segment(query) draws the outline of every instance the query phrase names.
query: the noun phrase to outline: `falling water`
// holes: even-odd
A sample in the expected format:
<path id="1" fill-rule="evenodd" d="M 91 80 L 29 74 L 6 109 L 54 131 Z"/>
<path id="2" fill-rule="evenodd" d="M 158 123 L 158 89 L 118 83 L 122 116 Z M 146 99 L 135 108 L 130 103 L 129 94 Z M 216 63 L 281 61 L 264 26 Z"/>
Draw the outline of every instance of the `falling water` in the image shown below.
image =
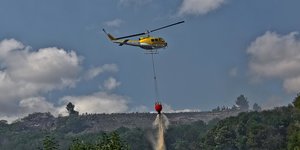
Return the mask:
<path id="1" fill-rule="evenodd" d="M 167 117 L 163 114 L 158 114 L 156 117 L 155 122 L 154 120 L 153 126 L 157 129 L 156 142 L 154 144 L 154 150 L 166 150 L 166 148 L 164 138 L 164 132 L 165 134 L 167 127 L 168 129 L 169 122 Z"/>

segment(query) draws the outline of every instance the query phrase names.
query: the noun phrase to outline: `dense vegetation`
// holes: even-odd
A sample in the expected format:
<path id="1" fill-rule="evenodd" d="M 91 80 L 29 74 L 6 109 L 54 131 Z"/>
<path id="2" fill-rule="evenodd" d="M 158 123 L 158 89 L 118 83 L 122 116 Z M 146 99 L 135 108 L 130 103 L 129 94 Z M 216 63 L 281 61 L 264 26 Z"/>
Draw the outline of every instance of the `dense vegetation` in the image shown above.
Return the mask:
<path id="1" fill-rule="evenodd" d="M 67 127 L 51 131 L 29 130 L 28 131 L 17 128 L 14 124 L 11 125 L 5 124 L 5 126 L 1 126 L 0 131 L 0 140 L 1 142 L 0 149 L 8 150 L 15 149 L 13 150 L 36 149 L 45 149 L 49 150 L 60 149 L 66 149 L 79 150 L 88 149 L 95 150 L 103 148 L 103 145 L 114 145 L 118 144 L 122 149 L 142 150 L 152 150 L 153 148 L 151 143 L 151 139 L 153 140 L 155 136 L 156 131 L 152 128 L 146 129 L 142 129 L 138 128 L 130 129 L 122 127 L 112 133 L 107 134 L 103 132 L 90 133 L 80 132 L 82 127 L 76 127 L 76 123 Z M 207 124 L 202 121 L 198 121 L 191 124 L 183 125 L 177 125 L 171 126 L 167 131 L 166 137 L 166 141 L 168 149 L 182 149 L 187 146 L 190 149 L 194 149 L 197 145 L 198 141 L 204 136 L 206 132 L 210 129 L 216 124 L 218 120 L 213 120 Z M 113 146 L 106 146 L 111 147 Z"/>
<path id="2" fill-rule="evenodd" d="M 247 149 L 283 150 L 285 149 L 296 150 L 300 148 L 300 125 L 299 123 L 300 119 L 300 115 L 299 110 L 294 109 L 291 105 L 290 107 L 285 107 L 277 108 L 271 111 L 256 112 L 244 113 L 239 114 L 237 117 L 231 117 L 221 121 L 212 129 L 208 132 L 206 136 L 201 140 L 201 148 L 210 149 L 230 150 Z"/>
<path id="3" fill-rule="evenodd" d="M 292 105 L 276 108 L 272 110 L 260 111 L 260 107 L 255 106 L 257 111 L 248 112 L 244 112 L 235 117 L 230 117 L 223 120 L 216 119 L 206 123 L 202 121 L 197 121 L 191 124 L 171 125 L 167 131 L 165 138 L 167 149 L 174 150 L 195 150 L 199 149 L 212 150 L 292 150 L 300 150 L 300 95 L 297 95 Z M 57 124 L 66 124 L 60 128 L 44 130 L 27 129 L 23 126 L 20 126 L 16 123 L 8 124 L 4 121 L 0 121 L 0 149 L 7 150 L 41 149 L 50 150 L 59 149 L 82 150 L 86 149 L 97 150 L 99 149 L 108 150 L 114 149 L 119 150 L 127 149 L 138 150 L 149 150 L 153 149 L 151 142 L 155 136 L 155 131 L 151 128 L 144 129 L 138 128 L 131 129 L 122 127 L 112 133 L 96 132 L 84 132 L 85 125 L 80 123 L 80 118 L 75 111 L 75 115 L 65 118 L 60 118 Z M 46 114 L 47 121 L 53 119 L 50 114 Z M 239 97 L 239 101 L 245 101 L 245 97 Z M 245 102 L 243 106 L 249 106 Z M 248 107 L 243 108 L 248 110 Z"/>

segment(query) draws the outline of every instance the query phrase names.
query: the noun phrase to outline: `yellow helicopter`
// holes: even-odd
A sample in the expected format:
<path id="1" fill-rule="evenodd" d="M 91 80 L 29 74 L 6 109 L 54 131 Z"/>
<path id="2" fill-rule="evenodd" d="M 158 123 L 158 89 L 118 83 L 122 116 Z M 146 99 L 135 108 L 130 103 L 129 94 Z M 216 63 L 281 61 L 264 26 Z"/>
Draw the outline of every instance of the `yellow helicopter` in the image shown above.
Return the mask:
<path id="1" fill-rule="evenodd" d="M 166 28 L 183 23 L 184 23 L 184 21 L 180 21 L 180 22 L 175 23 L 158 28 L 149 31 L 148 29 L 146 32 L 131 35 L 120 37 L 117 38 L 106 32 L 104 28 L 103 30 L 106 35 L 107 33 L 108 38 L 114 43 L 120 44 L 119 45 L 119 46 L 128 45 L 132 46 L 136 46 L 146 50 L 150 53 L 157 53 L 157 49 L 164 48 L 167 46 L 167 43 L 163 38 L 159 37 L 154 37 L 150 36 L 150 33 Z M 142 35 L 146 35 L 148 36 L 141 37 L 137 40 L 132 40 L 127 38 L 138 36 L 142 36 Z"/>

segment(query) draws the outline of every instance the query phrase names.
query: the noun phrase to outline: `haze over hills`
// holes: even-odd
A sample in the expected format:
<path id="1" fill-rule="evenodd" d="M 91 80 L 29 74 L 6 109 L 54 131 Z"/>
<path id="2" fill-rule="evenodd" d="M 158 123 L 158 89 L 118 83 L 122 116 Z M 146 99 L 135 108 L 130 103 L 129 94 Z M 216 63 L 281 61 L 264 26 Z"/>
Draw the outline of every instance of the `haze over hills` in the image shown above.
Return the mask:
<path id="1" fill-rule="evenodd" d="M 129 113 L 107 114 L 85 114 L 77 116 L 73 115 L 65 117 L 55 117 L 48 113 L 34 113 L 9 125 L 14 126 L 17 131 L 43 130 L 47 131 L 51 131 L 58 130 L 64 128 L 70 128 L 70 132 L 80 133 L 81 132 L 90 132 L 109 131 L 113 131 L 121 127 L 131 128 L 152 128 L 152 123 L 156 116 L 156 113 Z M 192 112 L 172 113 L 168 113 L 164 114 L 169 118 L 170 124 L 175 125 L 191 124 L 192 123 L 201 120 L 207 122 L 211 120 L 216 118 L 223 119 L 231 116 L 235 116 L 242 111 L 236 110 L 237 111 L 225 110 L 227 111 L 213 112 Z M 80 128 L 72 129 L 71 124 L 75 124 Z"/>

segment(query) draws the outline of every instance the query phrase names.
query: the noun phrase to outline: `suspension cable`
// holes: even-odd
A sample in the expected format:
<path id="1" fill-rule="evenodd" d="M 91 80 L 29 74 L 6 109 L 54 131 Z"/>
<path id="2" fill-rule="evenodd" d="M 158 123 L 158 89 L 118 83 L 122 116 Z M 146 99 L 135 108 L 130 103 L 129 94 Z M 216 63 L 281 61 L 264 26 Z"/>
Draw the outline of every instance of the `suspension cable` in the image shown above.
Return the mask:
<path id="1" fill-rule="evenodd" d="M 157 78 L 156 74 L 155 65 L 153 53 L 151 53 L 152 59 L 153 74 L 154 76 L 154 92 L 155 90 L 156 101 L 159 101 L 160 97 L 159 99 L 159 94 L 158 87 Z"/>

